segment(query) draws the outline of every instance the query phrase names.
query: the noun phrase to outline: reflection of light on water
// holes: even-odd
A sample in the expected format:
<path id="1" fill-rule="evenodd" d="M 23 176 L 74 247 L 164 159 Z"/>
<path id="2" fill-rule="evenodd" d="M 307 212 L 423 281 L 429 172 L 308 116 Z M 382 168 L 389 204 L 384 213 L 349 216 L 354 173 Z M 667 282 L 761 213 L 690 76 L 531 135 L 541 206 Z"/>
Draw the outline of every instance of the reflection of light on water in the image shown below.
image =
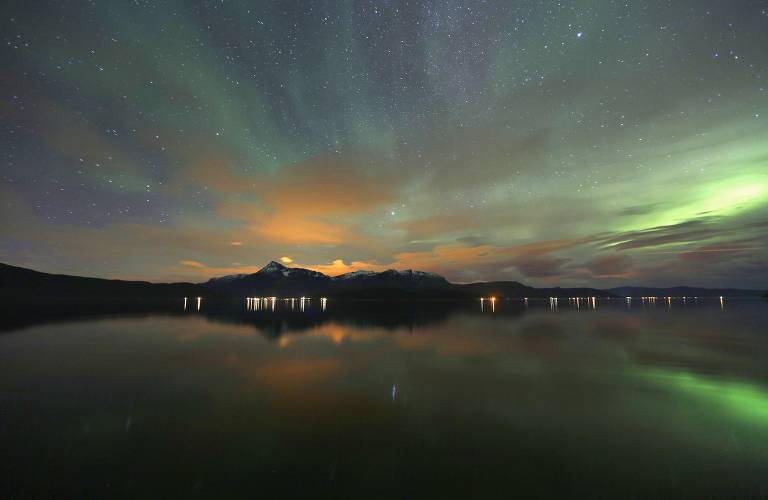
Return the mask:
<path id="1" fill-rule="evenodd" d="M 184 304 L 183 308 L 186 312 L 187 306 L 187 297 L 184 297 Z"/>
<path id="2" fill-rule="evenodd" d="M 763 425 L 768 426 L 768 392 L 758 385 L 746 382 L 727 380 L 686 372 L 680 372 L 669 369 L 658 368 L 642 370 L 639 375 L 670 390 L 676 391 L 685 395 L 702 399 L 710 406 L 725 409 L 737 417 Z"/>
<path id="3" fill-rule="evenodd" d="M 202 299 L 201 297 L 197 297 L 197 310 L 199 311 L 201 308 L 201 303 Z"/>
<path id="4" fill-rule="evenodd" d="M 689 304 L 694 305 L 707 303 L 707 301 L 697 296 L 693 297 L 679 295 L 673 296 L 641 296 L 610 297 L 600 296 L 562 297 L 566 302 L 568 309 L 591 310 L 597 311 L 598 307 L 613 309 L 618 306 L 630 309 L 637 307 L 637 300 L 641 300 L 641 309 L 648 311 L 657 310 L 661 307 L 668 310 Z M 495 312 L 495 308 L 498 297 L 475 297 L 479 302 L 481 312 Z M 532 303 L 530 297 L 509 297 L 504 300 L 504 304 L 514 304 L 517 300 L 521 301 L 526 309 L 530 307 L 537 308 L 536 304 L 544 297 L 534 298 Z M 549 299 L 550 309 L 554 310 L 559 309 L 559 297 L 552 295 Z M 301 311 L 309 310 L 311 297 L 301 297 Z M 726 296 L 719 296 L 719 304 L 722 311 L 727 310 Z M 327 306 L 327 298 L 318 298 L 321 304 L 322 310 L 325 311 Z"/>
<path id="5" fill-rule="evenodd" d="M 486 300 L 488 300 L 491 304 L 491 311 L 495 313 L 495 309 L 496 297 L 492 297 L 488 298 L 480 297 L 480 302 L 481 312 L 484 312 L 484 305 Z"/>
<path id="6" fill-rule="evenodd" d="M 581 306 L 582 300 L 586 302 L 586 307 L 593 309 L 596 309 L 597 302 L 596 301 L 596 297 L 568 297 L 568 302 L 571 307 L 575 307 L 580 310 Z M 550 304 L 551 308 L 556 308 L 558 304 L 557 303 L 557 297 L 550 297 Z"/>
<path id="7" fill-rule="evenodd" d="M 654 307 L 656 306 L 656 302 L 658 297 L 652 296 L 645 296 L 641 297 L 641 298 L 643 306 L 647 305 L 650 307 Z"/>
<path id="8" fill-rule="evenodd" d="M 397 388 L 396 384 L 393 384 L 391 390 L 391 398 L 394 402 L 397 396 Z"/>
<path id="9" fill-rule="evenodd" d="M 290 307 L 291 311 L 295 309 L 298 299 L 300 311 L 305 312 L 311 304 L 311 297 L 302 297 L 298 298 L 292 297 L 274 297 L 245 297 L 245 302 L 246 310 L 251 311 L 269 310 L 276 311 L 278 301 L 284 305 L 280 307 Z M 323 297 L 319 299 L 322 311 L 326 311 L 328 301 L 327 297 Z"/>

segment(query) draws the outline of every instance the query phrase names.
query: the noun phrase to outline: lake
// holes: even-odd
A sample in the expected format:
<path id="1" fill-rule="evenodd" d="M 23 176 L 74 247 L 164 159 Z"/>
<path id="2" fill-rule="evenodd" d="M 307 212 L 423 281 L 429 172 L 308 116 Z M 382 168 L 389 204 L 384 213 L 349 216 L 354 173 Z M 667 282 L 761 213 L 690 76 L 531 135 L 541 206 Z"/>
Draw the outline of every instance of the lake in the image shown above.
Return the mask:
<path id="1" fill-rule="evenodd" d="M 308 302 L 211 303 L 174 303 L 123 314 L 116 306 L 80 316 L 76 304 L 46 315 L 52 304 L 39 303 L 37 312 L 9 318 L 0 339 L 0 483 L 3 498 L 58 497 L 83 498 L 288 498 L 446 498 L 618 497 L 759 498 L 768 496 L 768 305 L 764 300 L 708 299 L 636 300 L 551 301 L 393 302 Z"/>

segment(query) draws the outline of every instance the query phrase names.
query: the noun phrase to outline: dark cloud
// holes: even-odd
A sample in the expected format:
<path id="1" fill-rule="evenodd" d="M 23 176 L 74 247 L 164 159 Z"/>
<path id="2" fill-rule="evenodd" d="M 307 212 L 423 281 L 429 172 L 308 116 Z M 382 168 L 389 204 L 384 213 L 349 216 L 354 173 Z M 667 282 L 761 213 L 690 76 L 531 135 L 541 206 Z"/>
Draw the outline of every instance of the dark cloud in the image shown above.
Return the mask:
<path id="1" fill-rule="evenodd" d="M 560 276 L 562 273 L 562 266 L 568 262 L 568 259 L 549 257 L 524 257 L 515 262 L 515 266 L 524 276 L 535 278 L 540 278 Z"/>
<path id="2" fill-rule="evenodd" d="M 633 263 L 630 257 L 623 255 L 605 255 L 593 259 L 585 265 L 591 272 L 594 278 L 602 279 L 605 278 L 631 278 L 633 273 L 629 272 L 633 267 Z"/>
<path id="3" fill-rule="evenodd" d="M 618 250 L 626 250 L 646 248 L 654 248 L 673 243 L 687 243 L 703 241 L 719 236 L 726 232 L 732 232 L 731 228 L 723 228 L 718 217 L 711 217 L 690 220 L 665 226 L 659 226 L 641 230 L 618 233 L 603 241 L 603 246 Z"/>

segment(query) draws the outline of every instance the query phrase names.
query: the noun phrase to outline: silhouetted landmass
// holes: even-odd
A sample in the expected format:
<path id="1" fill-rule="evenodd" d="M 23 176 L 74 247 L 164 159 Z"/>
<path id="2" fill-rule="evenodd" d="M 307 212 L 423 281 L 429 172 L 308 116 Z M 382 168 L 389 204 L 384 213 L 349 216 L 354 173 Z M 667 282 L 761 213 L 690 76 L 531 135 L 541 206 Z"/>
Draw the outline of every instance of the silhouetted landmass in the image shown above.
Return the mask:
<path id="1" fill-rule="evenodd" d="M 483 296 L 488 297 L 493 296 L 498 297 L 527 298 L 564 297 L 612 297 L 616 296 L 612 292 L 591 288 L 580 287 L 578 288 L 563 288 L 559 287 L 549 288 L 536 288 L 525 285 L 515 281 L 498 281 L 496 282 L 481 282 L 462 285 L 454 285 L 462 290 L 470 292 L 471 297 Z"/>
<path id="2" fill-rule="evenodd" d="M 650 287 L 634 287 L 628 286 L 608 289 L 608 291 L 619 296 L 635 296 L 680 297 L 716 297 L 720 296 L 729 297 L 759 297 L 766 292 L 761 290 L 738 289 L 728 288 L 710 288 L 690 287 L 684 286 L 664 288 Z"/>
<path id="3" fill-rule="evenodd" d="M 635 287 L 622 287 L 605 290 L 590 288 L 534 288 L 515 281 L 499 281 L 464 284 L 451 283 L 437 274 L 413 270 L 359 271 L 332 277 L 318 272 L 300 268 L 289 268 L 273 261 L 255 273 L 214 278 L 204 283 L 157 283 L 103 279 L 44 273 L 0 263 L 0 295 L 6 302 L 55 299 L 59 301 L 88 299 L 155 302 L 183 297 L 230 298 L 277 296 L 321 296 L 345 299 L 375 299 L 398 300 L 427 299 L 461 299 L 493 296 L 504 298 L 651 296 L 721 296 L 738 297 L 761 296 L 765 291 L 730 289 L 711 289 L 687 287 L 661 288 Z"/>
<path id="4" fill-rule="evenodd" d="M 202 286 L 215 293 L 231 296 L 321 296 L 355 298 L 398 298 L 424 296 L 449 295 L 457 297 L 467 296 L 458 292 L 461 290 L 441 276 L 431 273 L 408 270 L 404 271 L 390 270 L 380 272 L 358 271 L 333 277 L 318 272 L 300 268 L 289 268 L 273 261 L 255 273 L 244 275 L 234 275 L 211 279 Z"/>
<path id="5" fill-rule="evenodd" d="M 449 298 L 458 299 L 485 296 L 509 297 L 586 296 L 612 296 L 610 292 L 589 288 L 554 288 L 538 289 L 513 281 L 486 282 L 466 284 L 449 283 L 443 276 L 432 273 L 412 270 L 358 271 L 330 277 L 318 272 L 299 268 L 289 268 L 273 261 L 254 274 L 226 276 L 209 280 L 204 286 L 220 294 L 240 296 L 301 296 L 320 295 L 329 297 L 351 299 L 387 299 L 391 300 Z"/>
<path id="6" fill-rule="evenodd" d="M 174 283 L 170 284 L 104 279 L 45 273 L 14 266 L 0 264 L 0 297 L 21 299 L 26 298 L 43 299 L 47 298 L 66 299 L 86 298 L 105 299 L 129 298 L 134 299 L 153 299 L 167 297 L 194 296 L 206 291 L 202 286 L 190 283 Z"/>

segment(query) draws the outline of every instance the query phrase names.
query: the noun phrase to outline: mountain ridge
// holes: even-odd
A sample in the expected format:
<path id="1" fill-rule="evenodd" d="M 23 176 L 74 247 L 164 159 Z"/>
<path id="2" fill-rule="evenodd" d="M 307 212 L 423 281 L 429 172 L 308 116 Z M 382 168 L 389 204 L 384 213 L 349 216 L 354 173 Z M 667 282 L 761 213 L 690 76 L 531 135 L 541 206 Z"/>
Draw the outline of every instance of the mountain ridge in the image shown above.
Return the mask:
<path id="1" fill-rule="evenodd" d="M 766 291 L 728 288 L 670 287 L 636 287 L 630 286 L 601 289 L 586 287 L 562 288 L 535 288 L 516 281 L 493 281 L 462 284 L 452 283 L 436 273 L 410 270 L 356 271 L 332 277 L 320 272 L 298 267 L 289 267 L 272 260 L 257 272 L 249 274 L 235 274 L 212 278 L 203 283 L 153 283 L 145 281 L 116 280 L 47 273 L 0 263 L 0 294 L 4 297 L 59 297 L 83 297 L 102 298 L 107 297 L 150 298 L 188 296 L 212 296 L 233 297 L 254 296 L 319 295 L 352 298 L 465 298 L 481 296 L 514 297 L 561 297 L 584 296 L 608 297 L 625 296 L 730 296 L 761 297 Z"/>

